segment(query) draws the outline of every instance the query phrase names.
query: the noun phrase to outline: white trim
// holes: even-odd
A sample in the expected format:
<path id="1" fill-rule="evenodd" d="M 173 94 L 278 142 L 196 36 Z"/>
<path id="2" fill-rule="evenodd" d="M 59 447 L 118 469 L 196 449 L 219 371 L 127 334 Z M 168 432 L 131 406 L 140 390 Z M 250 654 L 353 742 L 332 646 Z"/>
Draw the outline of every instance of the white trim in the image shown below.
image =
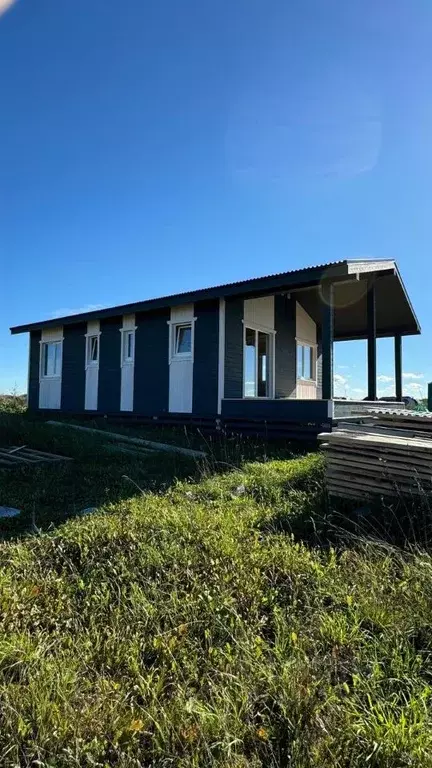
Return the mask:
<path id="1" fill-rule="evenodd" d="M 61 380 L 62 376 L 63 354 L 63 338 L 59 339 L 40 340 L 39 371 L 39 381 L 50 380 Z M 44 347 L 50 344 L 60 344 L 61 353 L 60 354 L 60 373 L 52 374 L 44 374 L 44 366 L 43 351 Z"/>
<path id="2" fill-rule="evenodd" d="M 99 367 L 100 353 L 100 339 L 101 333 L 100 331 L 96 333 L 86 333 L 85 336 L 86 340 L 85 351 L 85 369 Z M 89 343 L 90 339 L 95 338 L 96 336 L 98 340 L 97 345 L 97 359 L 93 360 L 89 359 Z"/>
<path id="3" fill-rule="evenodd" d="M 135 361 L 135 338 L 137 326 L 135 326 L 131 328 L 123 328 L 119 329 L 121 334 L 121 346 L 120 350 L 121 354 L 120 361 L 120 367 L 134 365 Z M 128 334 L 132 334 L 133 338 L 133 354 L 131 358 L 124 356 L 125 348 L 125 338 Z"/>
<path id="4" fill-rule="evenodd" d="M 242 322 L 244 326 L 250 328 L 251 330 L 260 331 L 269 334 L 273 334 L 274 336 L 277 332 L 275 329 L 264 325 L 252 322 L 248 322 L 248 321 L 243 319 Z"/>
<path id="5" fill-rule="evenodd" d="M 28 349 L 28 362 L 27 385 L 27 410 L 29 407 L 30 386 L 31 374 L 31 354 L 32 342 L 31 333 L 30 331 L 28 338 L 29 342 Z M 39 359 L 39 363 L 40 365 L 40 361 Z"/>
<path id="6" fill-rule="evenodd" d="M 276 332 L 265 327 L 243 321 L 243 367 L 242 390 L 242 399 L 248 399 L 252 400 L 261 399 L 265 400 L 270 399 L 275 399 L 275 338 Z M 257 396 L 259 395 L 247 396 L 244 394 L 245 388 L 246 366 L 245 345 L 246 347 L 246 328 L 248 328 L 256 333 L 261 332 L 269 336 L 269 372 L 270 376 L 269 389 L 269 394 L 265 396 Z M 255 370 L 256 382 L 258 382 L 258 348 L 256 347 L 257 353 L 255 363 Z"/>
<path id="7" fill-rule="evenodd" d="M 303 341 L 297 338 L 296 339 L 296 381 L 317 386 L 317 351 L 318 345 L 308 342 Z M 297 365 L 298 357 L 298 346 L 309 348 L 311 350 L 312 364 L 314 376 L 312 378 L 308 378 L 298 375 Z"/>
<path id="8" fill-rule="evenodd" d="M 225 371 L 225 299 L 220 297 L 219 304 L 219 339 L 218 362 L 218 406 L 217 410 L 218 414 L 221 414 L 222 408 L 222 401 L 224 397 Z"/>
<path id="9" fill-rule="evenodd" d="M 167 321 L 169 328 L 169 340 L 168 361 L 170 365 L 174 361 L 194 361 L 195 325 L 197 318 L 193 317 L 189 320 L 183 320 Z M 176 331 L 178 327 L 191 327 L 191 352 L 177 353 L 173 351 L 175 349 L 176 341 Z"/>

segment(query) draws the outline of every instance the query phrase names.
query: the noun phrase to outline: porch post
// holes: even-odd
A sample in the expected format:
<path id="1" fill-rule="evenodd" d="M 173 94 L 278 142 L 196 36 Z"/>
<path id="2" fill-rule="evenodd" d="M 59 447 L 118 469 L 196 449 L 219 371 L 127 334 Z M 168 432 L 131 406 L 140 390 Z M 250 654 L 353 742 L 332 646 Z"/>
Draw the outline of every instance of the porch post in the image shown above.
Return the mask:
<path id="1" fill-rule="evenodd" d="M 402 389 L 402 339 L 401 335 L 395 335 L 394 339 L 395 349 L 395 394 L 398 401 L 401 402 L 403 394 Z"/>
<path id="2" fill-rule="evenodd" d="M 321 288 L 322 294 L 322 400 L 333 400 L 333 355 L 334 321 L 333 292 L 333 284 L 329 281 L 323 281 Z"/>
<path id="3" fill-rule="evenodd" d="M 368 400 L 373 401 L 377 399 L 376 382 L 376 307 L 375 282 L 373 278 L 368 284 L 367 303 L 367 347 L 368 369 Z"/>

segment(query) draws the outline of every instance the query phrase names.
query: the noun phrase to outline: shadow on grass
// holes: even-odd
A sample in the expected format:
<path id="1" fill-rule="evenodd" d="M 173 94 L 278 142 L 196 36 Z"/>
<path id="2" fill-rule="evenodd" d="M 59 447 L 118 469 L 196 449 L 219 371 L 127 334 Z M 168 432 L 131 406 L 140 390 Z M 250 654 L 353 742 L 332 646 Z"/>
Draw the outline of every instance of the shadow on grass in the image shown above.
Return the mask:
<path id="1" fill-rule="evenodd" d="M 378 497 L 368 502 L 348 500 L 334 497 L 329 498 L 323 486 L 308 494 L 289 491 L 283 504 L 275 509 L 275 514 L 265 520 L 259 527 L 263 533 L 284 533 L 292 535 L 294 539 L 312 547 L 341 549 L 366 540 L 377 542 L 402 549 L 421 549 L 427 551 L 432 551 L 432 496 L 425 492 L 408 497 L 399 495 L 396 488 L 394 498 Z"/>
<path id="2" fill-rule="evenodd" d="M 105 448 L 109 440 L 103 436 L 53 427 L 26 414 L 0 414 L 0 447 L 25 446 L 73 458 L 73 462 L 66 462 L 53 465 L 45 464 L 29 467 L 0 471 L 0 504 L 21 510 L 20 517 L 0 520 L 0 539 L 20 536 L 32 531 L 34 524 L 43 531 L 65 522 L 69 518 L 81 513 L 83 509 L 119 502 L 149 491 L 163 493 L 178 480 L 190 479 L 196 482 L 204 475 L 228 472 L 250 459 L 291 458 L 294 450 L 286 443 L 270 444 L 266 441 L 223 436 L 203 436 L 198 431 L 149 429 L 145 430 L 125 428 L 121 430 L 108 424 L 96 423 L 110 431 L 120 431 L 156 441 L 173 443 L 203 450 L 207 453 L 204 461 L 169 452 L 152 452 L 139 457 L 119 452 L 111 452 L 115 443 L 111 444 L 110 452 Z"/>

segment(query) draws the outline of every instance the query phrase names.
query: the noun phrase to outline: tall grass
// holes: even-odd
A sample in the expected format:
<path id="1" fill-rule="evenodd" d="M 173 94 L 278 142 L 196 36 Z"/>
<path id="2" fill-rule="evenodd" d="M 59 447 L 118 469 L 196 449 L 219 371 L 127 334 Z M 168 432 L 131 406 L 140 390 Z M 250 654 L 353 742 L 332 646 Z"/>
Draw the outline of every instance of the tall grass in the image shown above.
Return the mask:
<path id="1" fill-rule="evenodd" d="M 50 533 L 0 545 L 0 765 L 62 767 L 153 766 L 247 768 L 293 766 L 297 768 L 431 766 L 432 563 L 428 554 L 365 541 L 333 548 L 316 525 L 319 517 L 326 525 L 334 510 L 324 504 L 321 458 L 315 454 L 286 461 L 254 462 L 217 476 L 207 467 L 205 478 L 179 482 L 164 492 L 146 493 L 104 504 L 95 516 L 70 521 Z M 314 547 L 306 543 L 315 531 Z"/>

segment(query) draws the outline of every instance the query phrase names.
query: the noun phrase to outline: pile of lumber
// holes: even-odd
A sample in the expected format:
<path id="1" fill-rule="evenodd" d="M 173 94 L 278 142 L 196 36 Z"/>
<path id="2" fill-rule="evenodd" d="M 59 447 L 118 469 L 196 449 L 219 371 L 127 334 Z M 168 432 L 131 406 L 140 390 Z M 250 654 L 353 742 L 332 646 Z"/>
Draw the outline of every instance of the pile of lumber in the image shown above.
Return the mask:
<path id="1" fill-rule="evenodd" d="M 0 469 L 8 469 L 33 465 L 47 462 L 50 463 L 55 463 L 73 460 L 71 458 L 31 449 L 24 446 L 12 446 L 7 448 L 0 448 Z"/>
<path id="2" fill-rule="evenodd" d="M 432 437 L 432 412 L 419 412 L 404 410 L 381 409 L 373 411 L 374 419 L 373 421 L 374 425 L 386 428 L 401 430 L 407 431 L 411 433 L 427 435 Z"/>
<path id="3" fill-rule="evenodd" d="M 392 434 L 391 430 L 386 430 L 386 434 L 375 432 L 373 425 L 364 425 L 359 429 L 356 424 L 318 435 L 326 458 L 326 478 L 328 490 L 331 495 L 358 499 L 381 495 L 394 497 L 432 493 L 432 441 L 430 437 L 415 437 Z"/>

